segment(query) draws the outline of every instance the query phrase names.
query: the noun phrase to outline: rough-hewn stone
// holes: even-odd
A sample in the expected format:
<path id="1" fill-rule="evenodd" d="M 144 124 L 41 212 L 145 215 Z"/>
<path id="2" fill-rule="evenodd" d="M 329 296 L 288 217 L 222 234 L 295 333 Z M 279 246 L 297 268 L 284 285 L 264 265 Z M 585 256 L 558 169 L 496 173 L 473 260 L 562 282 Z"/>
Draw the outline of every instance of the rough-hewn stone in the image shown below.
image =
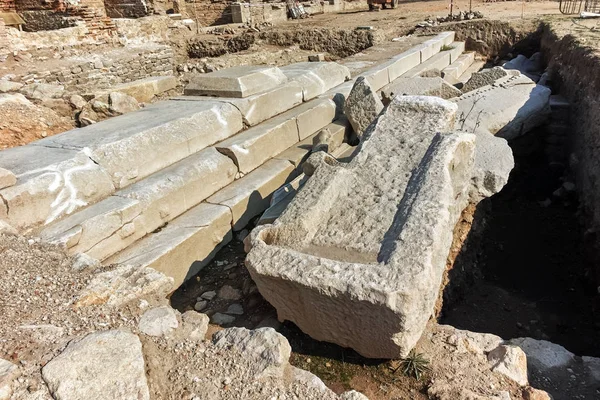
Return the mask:
<path id="1" fill-rule="evenodd" d="M 349 95 L 344 104 L 344 111 L 357 136 L 361 137 L 369 126 L 377 117 L 384 107 L 377 93 L 373 89 L 366 78 L 362 77 L 358 77 Z"/>
<path id="2" fill-rule="evenodd" d="M 104 399 L 127 400 L 133 399 L 146 400 L 150 398 L 145 373 L 145 366 L 141 343 L 137 336 L 128 332 L 116 330 L 92 333 L 78 341 L 70 343 L 65 350 L 42 368 L 42 375 L 54 398 L 61 400 L 79 399 L 98 400 Z"/>
<path id="3" fill-rule="evenodd" d="M 257 227 L 251 234 L 246 264 L 262 295 L 277 308 L 279 319 L 292 321 L 314 338 L 353 348 L 366 357 L 391 358 L 406 355 L 418 340 L 432 311 L 438 292 L 456 221 L 467 203 L 475 137 L 468 134 L 438 134 L 453 129 L 456 106 L 443 100 L 431 97 L 397 97 L 367 134 L 359 152 L 347 166 L 322 164 L 274 224 Z"/>

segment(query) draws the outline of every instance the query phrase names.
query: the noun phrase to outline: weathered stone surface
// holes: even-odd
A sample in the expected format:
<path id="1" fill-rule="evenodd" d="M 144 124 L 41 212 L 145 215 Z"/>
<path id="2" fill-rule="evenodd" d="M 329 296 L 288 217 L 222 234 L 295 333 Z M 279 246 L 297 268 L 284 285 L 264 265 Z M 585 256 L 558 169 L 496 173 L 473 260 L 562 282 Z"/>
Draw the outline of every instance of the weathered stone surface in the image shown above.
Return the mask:
<path id="1" fill-rule="evenodd" d="M 234 322 L 235 321 L 235 317 L 233 316 L 217 312 L 217 313 L 213 314 L 210 319 L 210 322 L 217 325 L 228 325 Z"/>
<path id="2" fill-rule="evenodd" d="M 400 78 L 382 88 L 381 92 L 383 104 L 388 104 L 397 95 L 416 95 L 435 96 L 447 99 L 461 96 L 462 92 L 446 82 L 445 80 L 440 77 L 414 77 L 412 78 Z"/>
<path id="3" fill-rule="evenodd" d="M 170 165 L 215 143 L 231 136 L 243 128 L 241 113 L 232 105 L 216 101 L 195 102 L 165 101 L 144 108 L 140 110 L 107 120 L 102 123 L 67 132 L 38 141 L 35 145 L 71 149 L 85 150 L 90 158 L 109 173 L 117 189 L 122 188 Z"/>
<path id="4" fill-rule="evenodd" d="M 473 168 L 472 188 L 470 195 L 472 201 L 477 202 L 498 192 L 505 186 L 508 181 L 510 173 L 514 167 L 514 159 L 512 150 L 505 139 L 497 137 L 486 131 L 482 130 L 476 130 L 476 143 L 475 160 Z"/>
<path id="5" fill-rule="evenodd" d="M 237 169 L 232 161 L 212 148 L 207 148 L 149 177 L 126 188 L 107 198 L 44 229 L 39 235 L 49 241 L 65 244 L 71 253 L 83 252 L 102 261 L 121 250 L 185 212 L 234 180 Z"/>
<path id="6" fill-rule="evenodd" d="M 37 225 L 48 224 L 85 206 L 100 200 L 114 191 L 114 187 L 108 174 L 87 155 L 87 151 L 82 151 L 58 148 L 51 148 L 34 145 L 27 145 L 4 150 L 0 154 L 0 166 L 11 172 L 18 178 L 14 185 L 0 190 L 3 201 L 0 205 L 0 217 L 20 231 Z"/>
<path id="7" fill-rule="evenodd" d="M 473 72 L 470 78 L 464 85 L 461 90 L 465 93 L 472 91 L 485 86 L 492 85 L 495 81 L 504 77 L 508 75 L 508 72 L 504 68 L 500 67 L 493 67 L 495 68 L 485 69 L 477 72 Z"/>
<path id="8" fill-rule="evenodd" d="M 383 105 L 377 94 L 370 85 L 366 79 L 359 76 L 356 80 L 351 92 L 344 104 L 344 111 L 357 136 L 361 137 L 369 126 L 378 116 L 383 109 Z"/>
<path id="9" fill-rule="evenodd" d="M 528 383 L 527 366 L 527 358 L 523 350 L 516 346 L 500 345 L 488 354 L 488 361 L 491 369 L 508 377 L 522 386 L 526 386 Z"/>
<path id="10" fill-rule="evenodd" d="M 537 52 L 532 55 L 529 59 L 525 55 L 520 54 L 515 58 L 503 64 L 503 68 L 510 70 L 517 70 L 528 77 L 536 82 L 540 79 L 541 72 L 542 68 L 542 57 L 541 53 Z"/>
<path id="11" fill-rule="evenodd" d="M 238 231 L 244 228 L 250 221 L 254 217 L 258 215 L 263 211 L 268 208 L 272 193 L 285 183 L 293 178 L 294 166 L 288 160 L 270 160 L 242 178 L 232 183 L 207 199 L 207 203 L 218 204 L 228 207 L 231 211 L 233 219 L 232 223 L 234 231 Z"/>
<path id="12" fill-rule="evenodd" d="M 143 333 L 150 336 L 168 336 L 173 330 L 178 328 L 179 324 L 177 317 L 177 313 L 171 306 L 160 306 L 147 310 L 141 317 L 138 326 L 139 330 Z"/>
<path id="13" fill-rule="evenodd" d="M 271 328 L 262 328 L 254 330 L 250 330 L 243 328 L 231 328 L 217 332 L 213 337 L 213 342 L 216 347 L 224 350 L 234 348 L 246 357 L 253 360 L 251 374 L 257 379 L 269 377 L 281 377 L 288 362 L 291 352 L 291 348 L 286 338 Z"/>
<path id="14" fill-rule="evenodd" d="M 538 340 L 526 337 L 527 338 L 519 338 L 510 340 L 508 344 L 520 347 L 526 353 L 529 368 L 536 371 L 543 372 L 552 368 L 563 367 L 571 363 L 574 359 L 574 354 L 570 352 L 560 345 L 543 340 Z"/>
<path id="15" fill-rule="evenodd" d="M 589 381 L 597 384 L 600 383 L 600 358 L 594 357 L 582 356 L 581 358 L 584 366 L 586 369 L 589 376 Z"/>
<path id="16" fill-rule="evenodd" d="M 72 269 L 79 271 L 89 268 L 97 268 L 101 266 L 101 263 L 96 259 L 84 253 L 77 253 L 73 258 Z"/>
<path id="17" fill-rule="evenodd" d="M 526 400 L 553 400 L 551 396 L 546 392 L 541 390 L 530 387 L 528 387 L 523 390 L 523 399 Z"/>
<path id="18" fill-rule="evenodd" d="M 174 288 L 173 279 L 151 268 L 143 268 L 127 265 L 123 265 L 112 270 L 98 274 L 92 279 L 90 283 L 79 295 L 76 304 L 78 307 L 96 304 L 107 304 L 115 307 L 119 307 L 129 302 L 146 296 L 159 295 L 166 295 Z"/>
<path id="19" fill-rule="evenodd" d="M 446 32 L 442 32 L 430 39 L 424 42 L 420 46 L 416 47 L 420 50 L 421 58 L 421 63 L 423 63 L 439 52 L 443 46 L 449 46 L 454 41 L 455 33 L 452 31 L 448 31 Z"/>
<path id="20" fill-rule="evenodd" d="M 3 168 L 0 168 L 0 189 L 3 189 L 14 185 L 17 181 L 17 179 L 14 173 L 10 171 Z"/>
<path id="21" fill-rule="evenodd" d="M 359 152 L 349 164 L 321 165 L 273 225 L 263 225 L 254 229 L 247 243 L 250 247 L 246 265 L 261 293 L 277 309 L 279 320 L 291 320 L 315 339 L 333 342 L 345 347 L 351 347 L 366 357 L 391 358 L 406 355 L 418 340 L 432 311 L 439 289 L 456 221 L 467 203 L 475 139 L 472 134 L 436 134 L 453 129 L 456 106 L 443 100 L 431 97 L 396 97 L 367 134 Z"/>
<path id="22" fill-rule="evenodd" d="M 12 389 L 12 383 L 20 374 L 18 366 L 4 359 L 0 359 L 0 400 L 10 400 L 13 390 Z"/>
<path id="23" fill-rule="evenodd" d="M 174 284 L 178 286 L 195 275 L 210 262 L 216 252 L 232 238 L 231 227 L 232 221 L 231 212 L 227 207 L 202 203 L 169 222 L 160 232 L 151 234 L 131 245 L 118 254 L 106 260 L 105 264 L 124 264 L 155 269 L 174 279 Z"/>
<path id="24" fill-rule="evenodd" d="M 281 67 L 281 71 L 286 75 L 289 81 L 297 82 L 302 86 L 303 94 L 303 100 L 307 101 L 316 97 L 324 93 L 334 87 L 341 84 L 350 79 L 350 72 L 347 67 L 333 62 L 303 62 L 301 63 L 296 63 Z"/>
<path id="25" fill-rule="evenodd" d="M 441 70 L 445 68 L 451 64 L 451 51 L 447 50 L 438 53 L 429 58 L 425 61 L 403 74 L 402 77 L 407 78 L 411 78 L 415 77 L 420 76 L 427 71 L 432 70 Z"/>
<path id="26" fill-rule="evenodd" d="M 270 89 L 287 82 L 287 78 L 279 68 L 267 66 L 238 66 L 204 74 L 198 74 L 192 77 L 184 92 L 187 95 L 201 95 L 242 98 Z"/>
<path id="27" fill-rule="evenodd" d="M 458 82 L 458 78 L 472 65 L 475 59 L 475 52 L 469 52 L 461 55 L 446 68 L 442 69 L 441 73 L 444 80 L 450 83 L 450 84 L 454 84 Z"/>
<path id="28" fill-rule="evenodd" d="M 177 79 L 173 76 L 157 76 L 155 77 L 150 77 L 121 84 L 111 87 L 111 91 L 123 93 L 134 98 L 139 102 L 150 102 L 155 96 L 159 94 L 175 88 L 177 85 Z"/>
<path id="29" fill-rule="evenodd" d="M 352 391 L 345 392 L 340 395 L 340 399 L 343 400 L 369 400 L 366 396 L 361 393 L 354 390 L 350 390 Z"/>
<path id="30" fill-rule="evenodd" d="M 32 83 L 21 88 L 20 93 L 29 99 L 40 100 L 51 98 L 59 98 L 63 96 L 64 90 L 64 86 L 60 85 L 49 84 L 43 83 Z"/>
<path id="31" fill-rule="evenodd" d="M 312 100 L 301 105 L 281 115 L 282 118 L 288 118 L 291 116 L 295 116 L 298 128 L 299 139 L 303 140 L 327 126 L 338 118 L 338 110 L 335 102 L 331 100 L 321 98 Z"/>
<path id="32" fill-rule="evenodd" d="M 140 109 L 138 102 L 135 98 L 120 92 L 112 92 L 100 95 L 91 100 L 83 107 L 77 118 L 81 126 L 87 126 L 109 118 L 135 111 Z"/>
<path id="33" fill-rule="evenodd" d="M 246 174 L 251 172 L 266 161 L 275 156 L 299 141 L 297 121 L 293 118 L 287 118 L 287 116 L 278 116 L 255 127 L 249 129 L 216 145 L 217 150 L 231 158 L 235 163 L 241 173 Z"/>
<path id="34" fill-rule="evenodd" d="M 384 86 L 390 83 L 389 74 L 389 63 L 384 63 L 375 66 L 366 71 L 359 75 L 357 79 L 360 78 L 364 78 L 368 84 L 369 84 L 373 91 L 376 91 L 380 89 Z M 355 79 L 354 84 L 357 83 Z"/>
<path id="35" fill-rule="evenodd" d="M 188 339 L 199 341 L 203 341 L 208 330 L 209 320 L 209 316 L 193 311 L 187 311 L 182 314 L 182 319 L 181 336 Z"/>
<path id="36" fill-rule="evenodd" d="M 42 368 L 42 376 L 54 398 L 60 400 L 80 399 L 97 400 L 105 399 L 126 400 L 134 399 L 145 400 L 150 398 L 145 373 L 144 360 L 141 343 L 136 335 L 125 331 L 113 330 L 110 331 L 91 333 L 79 341 L 70 343 L 65 350 Z"/>
<path id="37" fill-rule="evenodd" d="M 271 224 L 282 214 L 294 197 L 297 192 L 308 179 L 307 175 L 301 174 L 292 181 L 278 189 L 273 195 L 271 199 L 271 203 L 269 207 L 261 216 L 257 224 L 257 225 Z"/>
<path id="38" fill-rule="evenodd" d="M 420 64 L 421 60 L 419 47 L 415 47 L 392 58 L 389 63 L 388 70 L 389 78 L 389 82 L 392 83 L 396 79 L 410 70 Z"/>
<path id="39" fill-rule="evenodd" d="M 551 91 L 546 86 L 537 85 L 526 76 L 507 76 L 493 84 L 465 94 L 456 100 L 459 108 L 458 114 L 462 120 L 458 125 L 459 129 L 469 132 L 473 132 L 477 129 L 484 129 L 500 137 L 510 140 L 522 135 L 546 121 L 550 111 L 548 102 Z"/>
<path id="40" fill-rule="evenodd" d="M 13 92 L 19 91 L 24 85 L 22 83 L 9 81 L 8 80 L 0 79 L 0 93 L 4 93 Z"/>

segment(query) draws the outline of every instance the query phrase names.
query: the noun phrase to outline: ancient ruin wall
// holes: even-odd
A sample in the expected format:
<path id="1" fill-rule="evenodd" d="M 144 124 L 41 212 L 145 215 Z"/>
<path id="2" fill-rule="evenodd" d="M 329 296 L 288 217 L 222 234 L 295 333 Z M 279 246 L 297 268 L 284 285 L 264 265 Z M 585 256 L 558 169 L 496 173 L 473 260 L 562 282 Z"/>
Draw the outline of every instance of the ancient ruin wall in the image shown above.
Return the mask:
<path id="1" fill-rule="evenodd" d="M 598 150 L 600 146 L 600 86 L 600 55 L 599 51 L 587 46 L 570 34 L 563 35 L 551 25 L 544 25 L 541 46 L 543 54 L 549 62 L 548 68 L 552 73 L 552 81 L 559 93 L 568 99 L 571 105 L 570 116 L 571 129 L 569 133 L 566 151 L 568 155 L 570 167 L 576 178 L 578 193 L 584 217 L 583 222 L 589 227 L 585 240 L 596 249 L 594 256 L 600 260 L 600 237 L 597 233 L 600 229 L 600 166 Z M 600 285 L 600 264 L 596 261 L 595 284 Z"/>
<path id="2" fill-rule="evenodd" d="M 135 48 L 129 48 L 125 51 L 121 51 L 116 54 L 110 54 L 106 57 L 83 61 L 79 64 L 74 64 L 55 70 L 44 76 L 37 77 L 40 81 L 48 83 L 58 83 L 63 85 L 67 88 L 90 89 L 102 89 L 107 88 L 115 84 L 128 82 L 152 76 L 173 75 L 173 51 L 169 46 L 159 45 L 146 45 Z"/>

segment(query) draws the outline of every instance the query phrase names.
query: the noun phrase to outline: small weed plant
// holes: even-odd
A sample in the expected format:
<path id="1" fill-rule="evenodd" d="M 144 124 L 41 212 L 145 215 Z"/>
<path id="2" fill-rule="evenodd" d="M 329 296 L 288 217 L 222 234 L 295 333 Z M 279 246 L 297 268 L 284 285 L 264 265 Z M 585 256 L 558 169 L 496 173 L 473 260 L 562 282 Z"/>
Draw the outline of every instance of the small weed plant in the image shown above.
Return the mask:
<path id="1" fill-rule="evenodd" d="M 415 352 L 414 348 L 405 359 L 404 358 L 394 372 L 401 370 L 404 375 L 418 379 L 422 377 L 424 373 L 430 371 L 429 362 L 424 356 L 423 354 Z"/>

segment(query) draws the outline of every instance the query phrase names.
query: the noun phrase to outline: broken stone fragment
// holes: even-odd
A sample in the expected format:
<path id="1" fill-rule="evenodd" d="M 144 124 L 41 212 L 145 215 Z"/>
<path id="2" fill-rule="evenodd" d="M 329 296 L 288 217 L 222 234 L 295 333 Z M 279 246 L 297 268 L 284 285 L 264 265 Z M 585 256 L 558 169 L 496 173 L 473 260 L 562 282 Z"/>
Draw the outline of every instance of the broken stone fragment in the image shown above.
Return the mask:
<path id="1" fill-rule="evenodd" d="M 79 253 L 74 256 L 72 266 L 73 270 L 79 271 L 90 268 L 97 268 L 101 266 L 100 261 L 84 253 Z"/>
<path id="2" fill-rule="evenodd" d="M 472 74 L 470 79 L 464 84 L 461 90 L 465 93 L 472 91 L 485 86 L 493 84 L 495 81 L 508 75 L 508 72 L 504 68 L 500 67 L 493 67 L 495 68 L 486 69 L 476 72 Z"/>
<path id="3" fill-rule="evenodd" d="M 141 343 L 137 336 L 129 332 L 117 330 L 91 333 L 80 340 L 69 343 L 65 350 L 42 368 L 42 376 L 54 399 L 61 400 L 79 399 L 96 400 L 110 399 L 119 400 L 146 400 L 150 398 L 145 372 L 145 366 Z"/>
<path id="4" fill-rule="evenodd" d="M 259 379 L 269 377 L 281 377 L 288 362 L 291 352 L 291 348 L 286 338 L 271 328 L 262 328 L 254 330 L 250 330 L 243 328 L 230 328 L 217 332 L 213 337 L 213 342 L 216 347 L 224 350 L 233 348 L 238 351 L 245 357 L 253 361 L 252 366 L 251 374 L 255 379 Z"/>
<path id="5" fill-rule="evenodd" d="M 227 325 L 232 323 L 236 320 L 234 316 L 216 312 L 218 313 L 213 314 L 210 319 L 210 322 L 217 325 Z"/>
<path id="6" fill-rule="evenodd" d="M 177 316 L 177 312 L 169 306 L 161 306 L 146 311 L 141 317 L 138 327 L 140 331 L 150 336 L 164 336 L 168 335 L 179 326 Z"/>
<path id="7" fill-rule="evenodd" d="M 206 333 L 208 329 L 209 322 L 209 318 L 207 315 L 203 314 L 193 311 L 187 311 L 182 314 L 182 324 L 180 336 L 188 339 L 199 341 L 204 340 Z"/>
<path id="8" fill-rule="evenodd" d="M 53 98 L 61 98 L 64 92 L 64 86 L 60 85 L 49 84 L 43 83 L 32 83 L 21 88 L 20 93 L 29 99 L 40 100 L 48 99 Z"/>
<path id="9" fill-rule="evenodd" d="M 10 400 L 13 390 L 12 389 L 12 383 L 20 374 L 18 366 L 4 359 L 0 359 L 0 400 Z"/>
<path id="10" fill-rule="evenodd" d="M 75 304 L 78 307 L 96 304 L 107 304 L 116 307 L 118 307 L 130 301 L 153 295 L 165 295 L 171 291 L 173 287 L 173 278 L 165 276 L 164 274 L 146 266 L 141 268 L 128 265 L 124 265 L 118 267 L 113 270 L 104 272 L 96 275 L 84 290 L 80 294 Z"/>
<path id="11" fill-rule="evenodd" d="M 350 93 L 344 103 L 344 112 L 348 119 L 357 136 L 361 137 L 369 126 L 377 117 L 380 114 L 384 107 L 377 93 L 373 89 L 365 77 L 358 77 L 355 82 Z"/>
<path id="12" fill-rule="evenodd" d="M 520 385 L 525 387 L 528 383 L 527 366 L 527 358 L 523 350 L 516 346 L 500 345 L 488 354 L 488 360 L 491 370 L 503 374 Z"/>
<path id="13" fill-rule="evenodd" d="M 16 91 L 20 90 L 23 86 L 23 84 L 18 82 L 14 82 L 2 79 L 0 79 L 0 93 L 16 92 Z"/>
<path id="14" fill-rule="evenodd" d="M 2 168 L 0 168 L 0 189 L 2 189 L 15 185 L 17 181 L 17 179 L 14 173 L 6 169 Z"/>
<path id="15" fill-rule="evenodd" d="M 85 126 L 108 118 L 120 115 L 140 109 L 140 106 L 135 98 L 126 94 L 119 92 L 110 92 L 96 97 L 83 106 L 81 111 L 78 116 L 78 119 L 81 126 Z"/>
<path id="16" fill-rule="evenodd" d="M 497 193 L 505 186 L 508 181 L 510 173 L 514 167 L 514 159 L 512 150 L 505 139 L 495 136 L 484 130 L 476 130 L 476 143 L 475 160 L 473 168 L 472 186 L 470 196 L 472 202 L 477 203 L 483 199 Z"/>
<path id="17" fill-rule="evenodd" d="M 394 358 L 406 356 L 420 337 L 432 312 L 438 293 L 456 222 L 467 204 L 474 156 L 475 136 L 463 133 L 438 133 L 452 131 L 457 108 L 455 104 L 435 97 L 406 96 L 395 98 L 364 136 L 360 149 L 349 164 L 321 164 L 274 224 L 258 226 L 250 235 L 246 265 L 261 294 L 277 309 L 279 319 L 292 321 L 313 338 L 352 348 L 365 357 Z"/>

